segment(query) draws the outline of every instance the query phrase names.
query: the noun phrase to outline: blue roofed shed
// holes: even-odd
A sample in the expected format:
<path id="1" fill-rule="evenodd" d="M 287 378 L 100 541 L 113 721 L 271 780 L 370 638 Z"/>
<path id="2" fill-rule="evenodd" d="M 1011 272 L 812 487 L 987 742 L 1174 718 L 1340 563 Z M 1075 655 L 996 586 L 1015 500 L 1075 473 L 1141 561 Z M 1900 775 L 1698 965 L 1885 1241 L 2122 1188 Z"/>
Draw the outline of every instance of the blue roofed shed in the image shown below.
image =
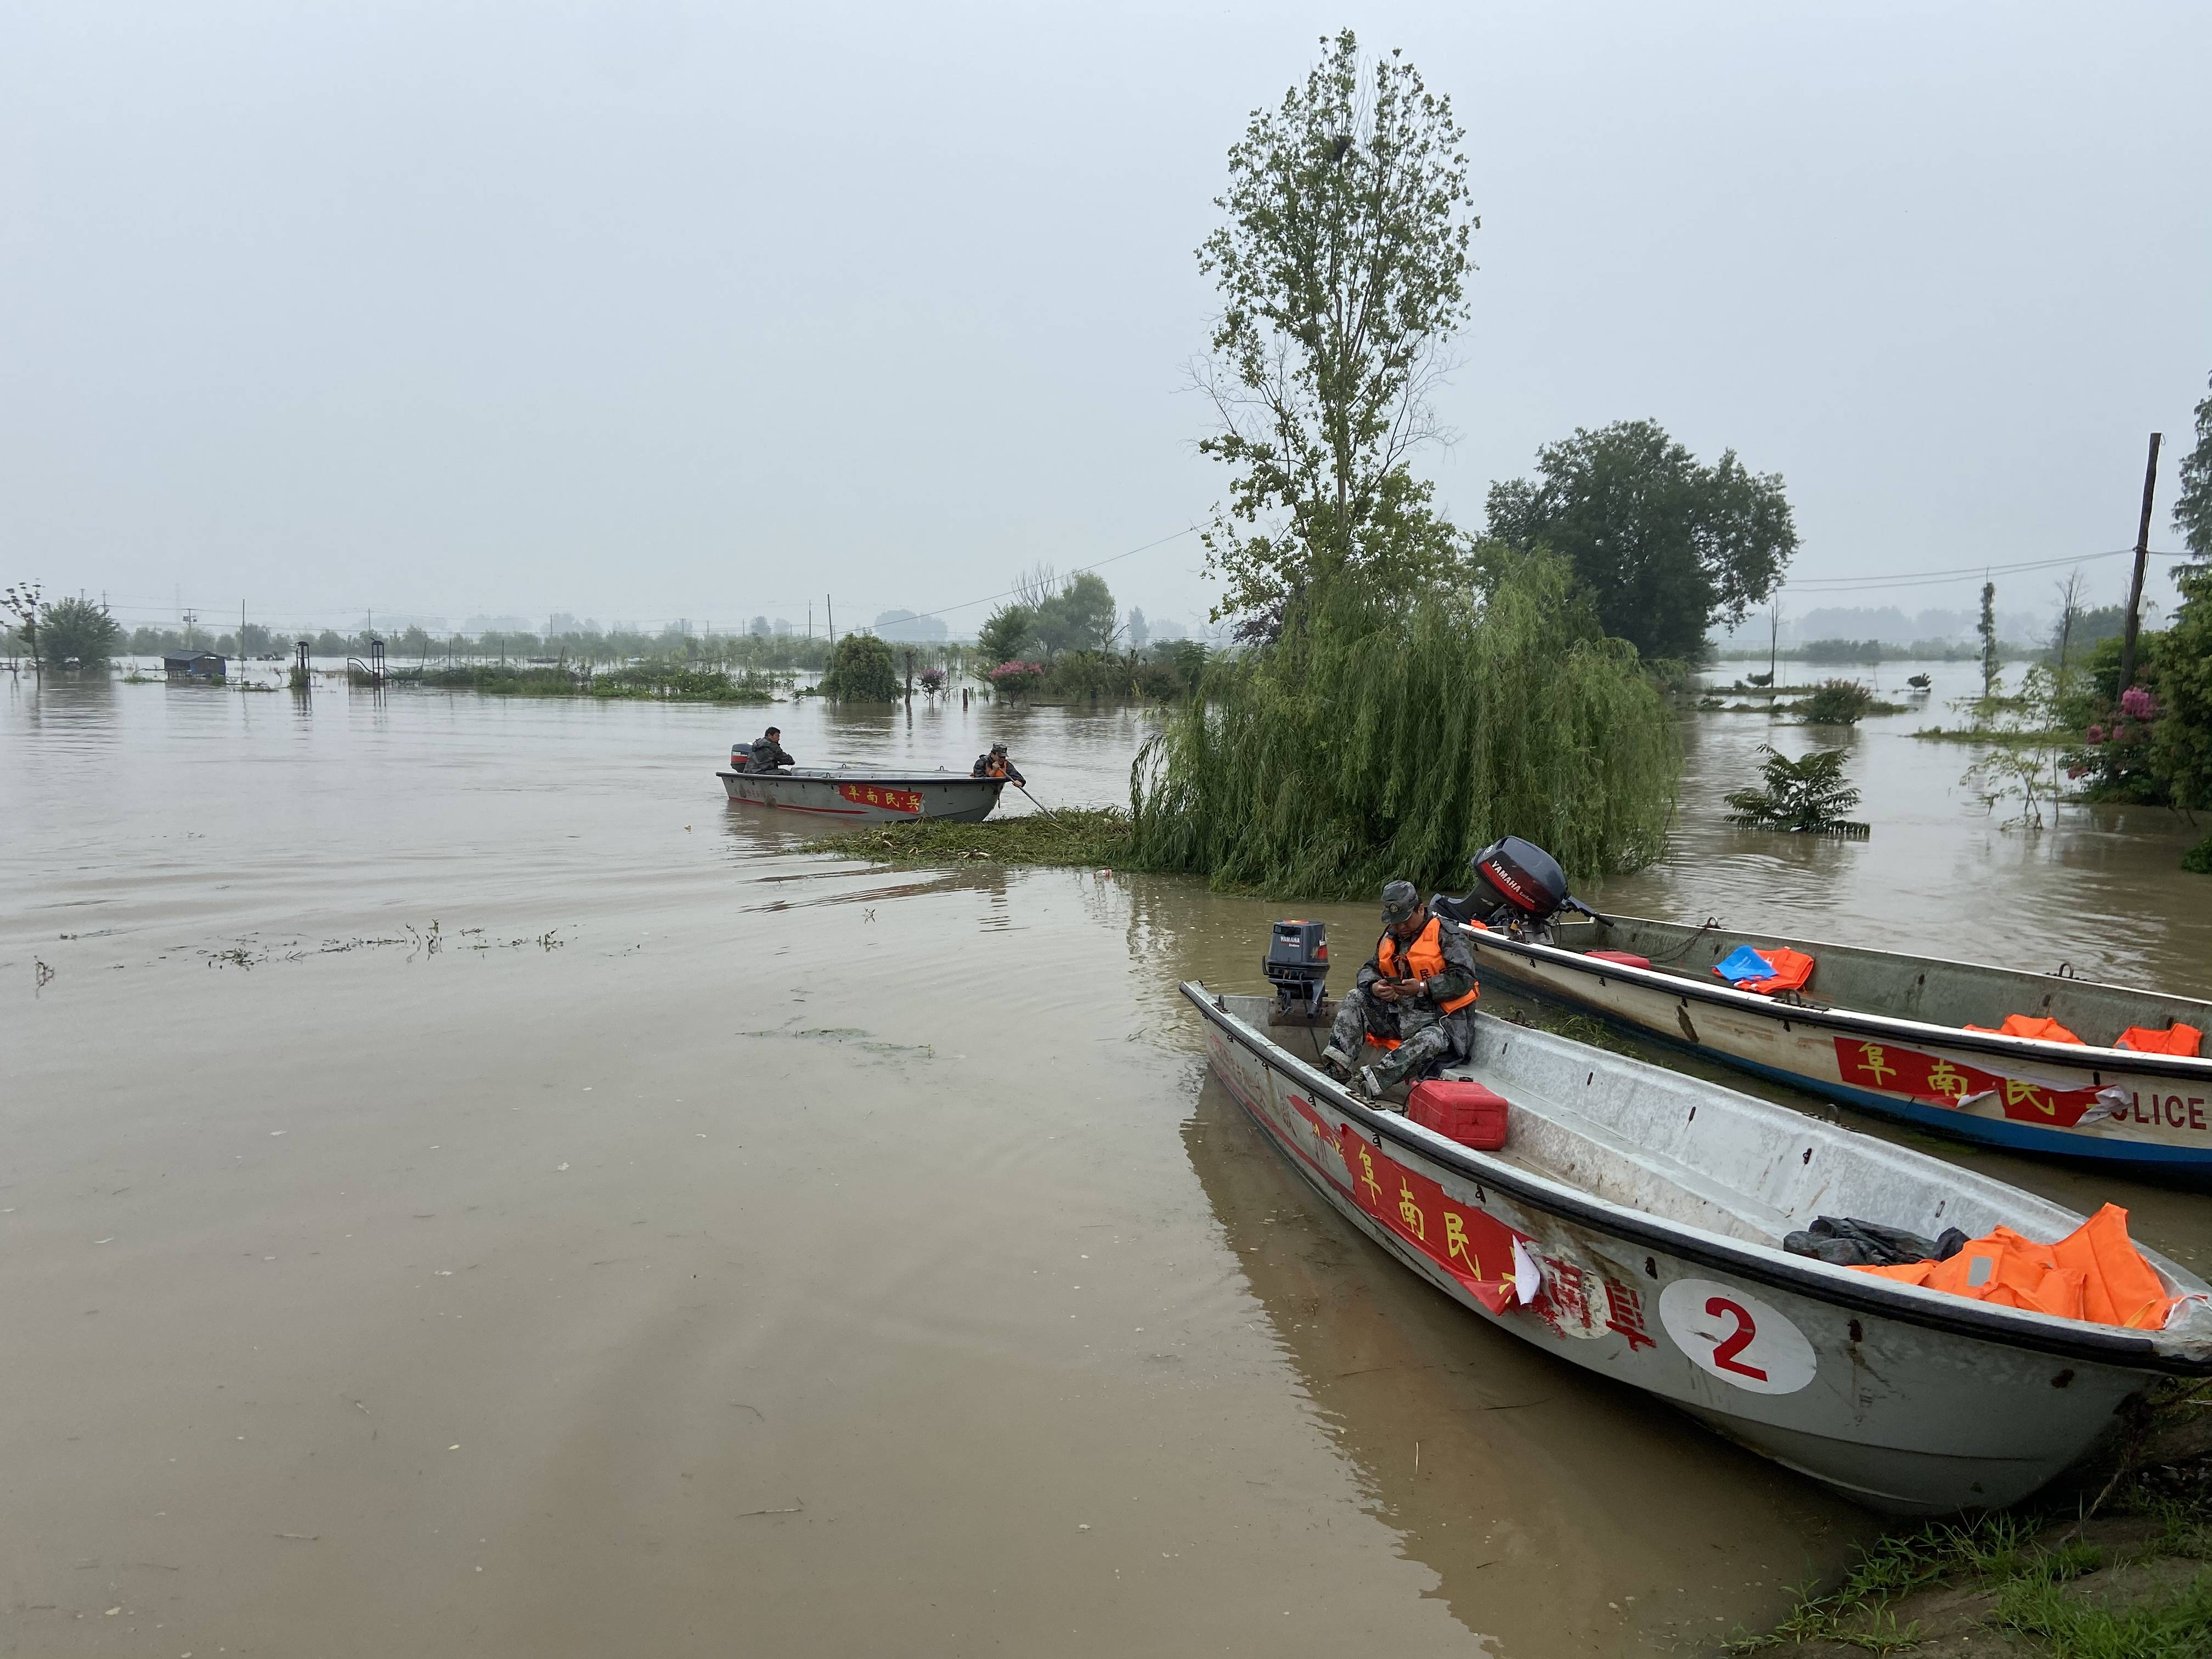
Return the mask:
<path id="1" fill-rule="evenodd" d="M 164 653 L 164 665 L 167 677 L 173 680 L 220 681 L 226 678 L 227 659 L 216 652 L 200 650 L 185 650 Z"/>

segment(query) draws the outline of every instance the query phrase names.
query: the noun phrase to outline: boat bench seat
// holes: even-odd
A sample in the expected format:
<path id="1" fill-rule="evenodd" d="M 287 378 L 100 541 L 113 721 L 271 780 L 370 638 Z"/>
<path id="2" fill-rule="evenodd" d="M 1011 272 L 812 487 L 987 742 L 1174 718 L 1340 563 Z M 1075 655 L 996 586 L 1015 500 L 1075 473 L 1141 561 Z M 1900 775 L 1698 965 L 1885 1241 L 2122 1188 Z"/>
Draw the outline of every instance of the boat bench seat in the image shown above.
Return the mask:
<path id="1" fill-rule="evenodd" d="M 1586 1189 L 1597 1197 L 1741 1239 L 1774 1245 L 1801 1223 L 1778 1207 L 1662 1152 L 1637 1146 L 1609 1127 L 1548 1099 L 1534 1104 L 1524 1088 L 1508 1095 L 1514 1106 L 1506 1146 L 1494 1155 L 1531 1171 Z M 1444 1076 L 1484 1081 L 1472 1068 L 1454 1066 Z"/>

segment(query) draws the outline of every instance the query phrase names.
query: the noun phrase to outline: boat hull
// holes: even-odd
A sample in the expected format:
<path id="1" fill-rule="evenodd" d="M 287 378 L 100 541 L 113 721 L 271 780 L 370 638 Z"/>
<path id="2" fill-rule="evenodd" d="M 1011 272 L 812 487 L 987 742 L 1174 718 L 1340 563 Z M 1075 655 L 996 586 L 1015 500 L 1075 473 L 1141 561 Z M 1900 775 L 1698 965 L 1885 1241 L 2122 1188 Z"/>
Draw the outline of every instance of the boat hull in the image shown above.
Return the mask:
<path id="1" fill-rule="evenodd" d="M 1966 1033 L 1953 1026 L 1833 1008 L 1797 1006 L 1722 984 L 1591 958 L 1577 951 L 1476 931 L 1467 935 L 1480 978 L 1595 1015 L 1619 1027 L 1843 1103 L 1954 1138 L 2035 1154 L 2181 1173 L 2212 1174 L 2212 1061 Z M 1964 966 L 1899 957 L 1899 972 L 1908 975 Z M 1729 950 L 1743 936 L 1723 934 L 1704 953 Z M 1839 947 L 1808 946 L 1815 957 Z"/>
<path id="2" fill-rule="evenodd" d="M 776 772 L 718 772 L 730 800 L 818 817 L 853 823 L 904 822 L 924 818 L 963 823 L 982 822 L 998 805 L 1005 781 L 972 778 L 944 773 L 928 774 L 793 769 Z"/>
<path id="3" fill-rule="evenodd" d="M 1329 1205 L 1401 1262 L 1478 1316 L 1564 1360 L 1644 1391 L 1692 1414 L 1725 1437 L 1880 1510 L 1927 1515 L 2015 1502 L 2037 1491 L 2089 1449 L 2124 1402 L 2162 1369 L 2202 1369 L 2160 1362 L 2141 1334 L 1992 1317 L 1980 1304 L 1932 1297 L 1612 1205 L 1367 1108 L 1194 985 L 1182 989 L 1206 1017 L 1210 1066 L 1234 1099 Z M 1603 1056 L 1614 1082 L 1658 1097 L 1688 1090 L 1773 1113 L 1784 1111 L 1638 1063 Z M 1524 1306 L 1516 1291 L 1516 1246 L 1541 1268 L 1543 1291 Z M 1515 1031 L 1506 1041 L 1559 1045 L 1577 1073 L 1592 1052 L 1543 1034 Z"/>

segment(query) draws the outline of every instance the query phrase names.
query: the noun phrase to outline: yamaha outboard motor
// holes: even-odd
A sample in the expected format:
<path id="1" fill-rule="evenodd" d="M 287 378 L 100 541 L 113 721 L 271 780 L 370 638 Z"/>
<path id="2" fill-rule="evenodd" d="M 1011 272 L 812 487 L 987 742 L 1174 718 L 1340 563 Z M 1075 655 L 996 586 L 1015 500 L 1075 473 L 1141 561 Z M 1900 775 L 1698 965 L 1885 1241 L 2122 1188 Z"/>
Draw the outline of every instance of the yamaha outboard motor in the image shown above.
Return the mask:
<path id="1" fill-rule="evenodd" d="M 1565 873 L 1555 859 L 1535 844 L 1516 836 L 1505 836 L 1482 849 L 1470 860 L 1479 879 L 1475 889 L 1456 899 L 1438 894 L 1431 901 L 1431 908 L 1450 920 L 1480 923 L 1492 930 L 1520 935 L 1547 936 L 1548 921 L 1562 910 L 1571 910 L 1602 921 L 1606 920 L 1571 896 Z"/>
<path id="2" fill-rule="evenodd" d="M 1273 923 L 1268 952 L 1262 969 L 1278 993 L 1273 1023 L 1318 1023 L 1324 1001 L 1328 964 L 1325 924 L 1318 921 L 1287 920 Z"/>

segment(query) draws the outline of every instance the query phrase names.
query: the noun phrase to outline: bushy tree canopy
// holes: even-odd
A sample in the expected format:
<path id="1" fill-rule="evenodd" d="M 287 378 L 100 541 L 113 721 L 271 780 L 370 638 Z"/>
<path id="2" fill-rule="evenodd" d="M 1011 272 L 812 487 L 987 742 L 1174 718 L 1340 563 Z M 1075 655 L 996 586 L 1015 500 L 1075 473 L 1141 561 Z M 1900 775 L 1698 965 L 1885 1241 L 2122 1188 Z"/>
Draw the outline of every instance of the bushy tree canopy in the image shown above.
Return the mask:
<path id="1" fill-rule="evenodd" d="M 1774 591 L 1798 544 L 1792 514 L 1778 475 L 1753 475 L 1730 449 L 1707 468 L 1653 421 L 1639 419 L 1585 430 L 1538 451 L 1539 478 L 1493 484 L 1487 501 L 1490 536 L 1520 550 L 1545 546 L 1566 558 L 1594 597 L 1606 633 L 1633 642 L 1644 658 L 1693 660 L 1704 654 L 1707 629 L 1718 621 L 1733 626 Z"/>
<path id="2" fill-rule="evenodd" d="M 1225 580 L 1214 617 L 1273 615 L 1314 581 L 1341 570 L 1378 572 L 1413 586 L 1453 562 L 1458 538 L 1431 510 L 1431 487 L 1408 471 L 1412 453 L 1439 434 L 1426 395 L 1443 367 L 1440 350 L 1466 315 L 1463 284 L 1474 228 L 1462 137 L 1447 99 L 1427 91 L 1417 70 L 1396 54 L 1363 67 L 1354 34 L 1346 30 L 1276 109 L 1256 111 L 1229 158 L 1229 186 L 1217 203 L 1227 219 L 1197 251 L 1201 270 L 1216 280 L 1224 307 L 1197 378 L 1217 412 L 1219 429 L 1199 447 L 1231 469 L 1229 500 L 1205 536 L 1210 562 Z"/>
<path id="3" fill-rule="evenodd" d="M 842 702 L 887 702 L 896 701 L 902 690 L 890 646 L 872 634 L 851 633 L 840 639 L 831 653 L 829 667 L 820 688 L 823 696 Z"/>
<path id="4" fill-rule="evenodd" d="M 2212 391 L 2195 408 L 2195 445 L 2191 453 L 2183 459 L 2179 471 L 2181 489 L 2173 510 L 2173 520 L 2192 553 L 2200 560 L 2212 561 Z"/>
<path id="5" fill-rule="evenodd" d="M 74 659 L 87 667 L 105 666 L 123 640 L 123 630 L 104 605 L 73 596 L 46 606 L 40 617 L 37 632 L 37 650 L 41 661 L 57 665 Z"/>
<path id="6" fill-rule="evenodd" d="M 996 664 L 1018 659 L 1034 635 L 1035 612 L 1026 605 L 1015 600 L 1000 605 L 986 620 L 978 632 L 978 647 L 988 664 Z"/>

